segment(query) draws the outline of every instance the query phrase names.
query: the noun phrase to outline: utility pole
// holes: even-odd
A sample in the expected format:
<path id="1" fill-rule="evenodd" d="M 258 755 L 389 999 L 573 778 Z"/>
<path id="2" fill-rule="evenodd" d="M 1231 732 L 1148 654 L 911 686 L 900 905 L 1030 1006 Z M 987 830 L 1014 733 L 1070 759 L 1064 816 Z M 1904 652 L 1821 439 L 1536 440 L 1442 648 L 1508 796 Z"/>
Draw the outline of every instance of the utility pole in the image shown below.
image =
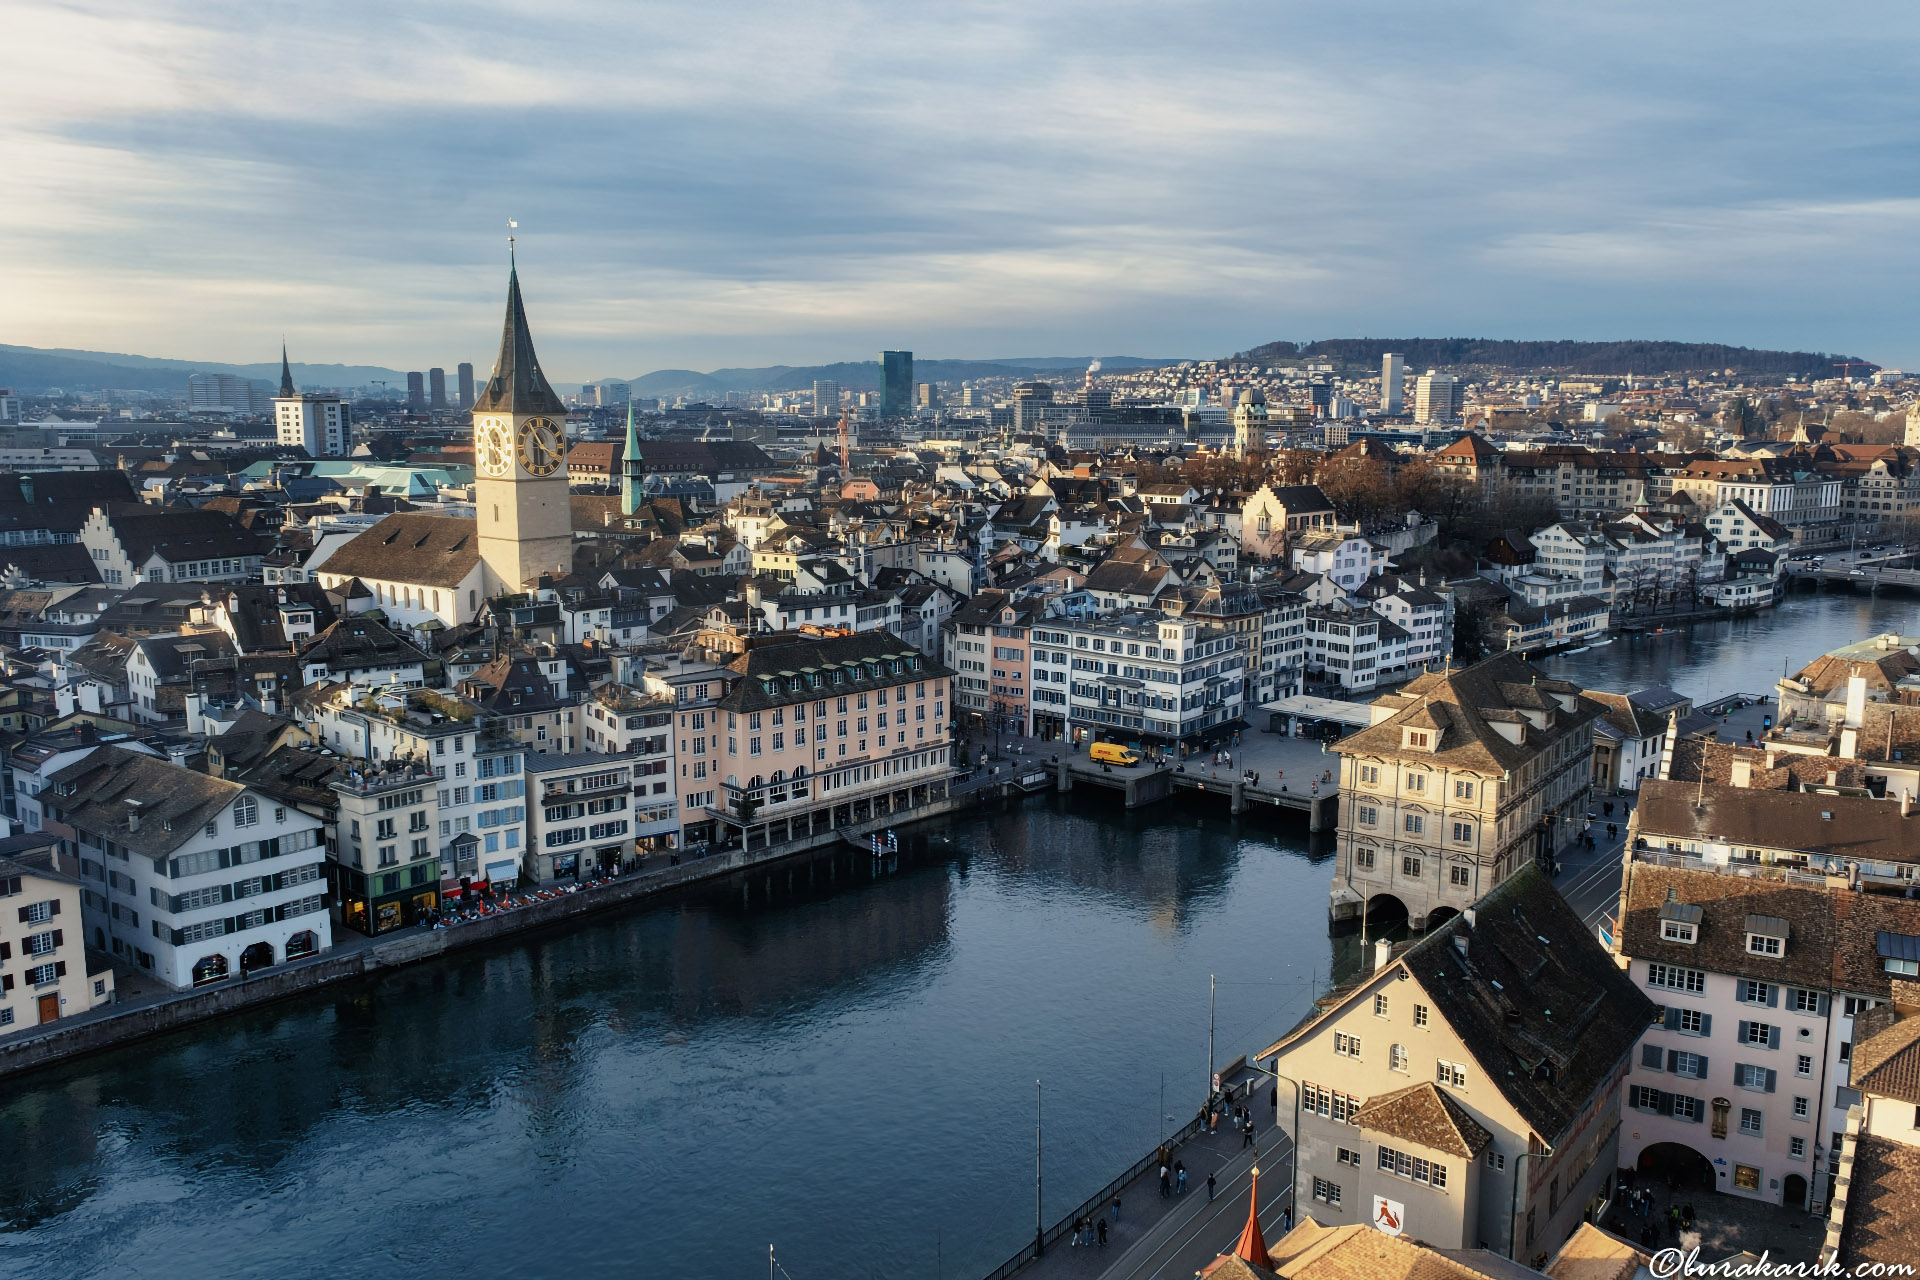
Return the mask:
<path id="1" fill-rule="evenodd" d="M 1044 1253 L 1044 1228 L 1042 1203 L 1043 1175 L 1043 1101 L 1042 1082 L 1036 1078 L 1036 1236 L 1034 1250 L 1035 1258 Z"/>
<path id="2" fill-rule="evenodd" d="M 1209 1039 L 1206 1088 L 1206 1096 L 1210 1102 L 1214 1091 L 1213 1078 L 1217 1061 L 1215 1047 L 1215 1012 L 1217 1001 L 1217 975 L 1210 974 Z"/>

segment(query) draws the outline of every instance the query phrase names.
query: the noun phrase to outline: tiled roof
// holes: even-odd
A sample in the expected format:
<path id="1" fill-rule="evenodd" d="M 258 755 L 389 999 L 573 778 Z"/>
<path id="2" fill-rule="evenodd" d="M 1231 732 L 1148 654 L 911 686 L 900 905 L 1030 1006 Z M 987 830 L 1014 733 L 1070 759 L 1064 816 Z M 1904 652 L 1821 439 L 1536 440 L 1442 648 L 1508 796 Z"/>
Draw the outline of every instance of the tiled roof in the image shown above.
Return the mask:
<path id="1" fill-rule="evenodd" d="M 1803 791 L 1761 790 L 1650 779 L 1642 783 L 1635 820 L 1635 831 L 1656 848 L 1666 840 L 1723 842 L 1738 845 L 1789 849 L 1837 858 L 1903 862 L 1920 861 L 1920 813 L 1903 817 L 1898 802 L 1869 796 L 1834 795 Z M 1822 762 L 1822 772 L 1835 762 Z"/>
<path id="2" fill-rule="evenodd" d="M 744 712 L 920 680 L 950 676 L 952 671 L 885 630 L 825 637 L 793 632 L 794 639 L 774 638 L 774 643 L 758 643 L 726 668 L 737 679 L 717 705 L 724 710 Z M 888 663 L 900 663 L 899 671 L 889 671 Z M 810 676 L 821 677 L 817 686 L 807 682 Z M 908 664 L 918 661 L 917 672 Z M 789 687 L 797 679 L 799 689 Z M 840 683 L 830 682 L 838 674 Z"/>
<path id="3" fill-rule="evenodd" d="M 1570 734 L 1585 734 L 1601 707 L 1583 697 L 1576 685 L 1550 677 L 1517 655 L 1503 652 L 1466 668 L 1421 674 L 1394 694 L 1377 699 L 1375 705 L 1394 711 L 1387 719 L 1351 734 L 1337 746 L 1341 755 L 1378 755 L 1429 760 L 1437 766 L 1463 767 L 1482 771 L 1503 771 L 1520 765 Z M 1402 747 L 1403 716 L 1419 709 L 1441 733 L 1432 751 L 1411 752 Z M 1521 709 L 1544 713 L 1546 729 L 1528 724 L 1518 744 L 1491 726 L 1500 718 L 1495 713 Z"/>
<path id="4" fill-rule="evenodd" d="M 1920 1104 L 1920 1016 L 1899 1020 L 1868 1039 L 1858 1039 L 1862 1024 L 1856 1023 L 1856 1039 L 1851 1060 L 1850 1085 L 1862 1092 L 1891 1098 L 1905 1103 Z"/>
<path id="5" fill-rule="evenodd" d="M 337 549 L 319 569 L 321 573 L 444 588 L 457 587 L 471 572 L 480 559 L 478 525 L 474 520 L 420 513 L 392 514 Z"/>
<path id="6" fill-rule="evenodd" d="M 1424 1082 L 1366 1100 L 1356 1118 L 1360 1127 L 1432 1149 L 1467 1158 L 1476 1158 L 1492 1139 L 1491 1133 L 1432 1082 Z"/>
<path id="7" fill-rule="evenodd" d="M 1886 1138 L 1863 1134 L 1858 1138 L 1847 1191 L 1845 1217 L 1839 1243 L 1839 1259 L 1849 1267 L 1869 1262 L 1911 1264 L 1920 1254 L 1920 1215 L 1913 1210 L 1920 1201 L 1920 1148 Z"/>

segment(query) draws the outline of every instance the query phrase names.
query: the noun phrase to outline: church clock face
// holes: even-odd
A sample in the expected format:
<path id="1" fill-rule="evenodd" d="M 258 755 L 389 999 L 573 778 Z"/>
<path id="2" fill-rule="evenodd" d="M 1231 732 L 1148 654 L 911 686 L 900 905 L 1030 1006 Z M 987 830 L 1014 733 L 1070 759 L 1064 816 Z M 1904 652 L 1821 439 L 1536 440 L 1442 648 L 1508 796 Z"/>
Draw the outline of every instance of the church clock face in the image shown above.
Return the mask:
<path id="1" fill-rule="evenodd" d="M 518 457 L 521 465 L 532 475 L 543 477 L 553 474 L 559 467 L 563 459 L 561 429 L 551 420 L 543 418 L 531 418 L 520 426 L 518 440 Z"/>
<path id="2" fill-rule="evenodd" d="M 480 474 L 495 478 L 505 478 L 512 472 L 513 452 L 510 430 L 504 423 L 486 423 L 476 431 L 476 464 Z"/>

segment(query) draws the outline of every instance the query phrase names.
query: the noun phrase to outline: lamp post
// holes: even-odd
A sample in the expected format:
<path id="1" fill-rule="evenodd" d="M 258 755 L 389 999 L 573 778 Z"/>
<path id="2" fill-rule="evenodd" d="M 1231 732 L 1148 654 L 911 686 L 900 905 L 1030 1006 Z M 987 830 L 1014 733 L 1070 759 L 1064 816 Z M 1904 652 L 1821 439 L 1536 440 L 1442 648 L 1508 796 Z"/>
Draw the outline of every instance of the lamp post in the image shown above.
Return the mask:
<path id="1" fill-rule="evenodd" d="M 1036 1079 L 1036 1228 L 1034 1255 L 1037 1259 L 1044 1251 L 1044 1228 L 1042 1203 L 1043 1175 L 1043 1104 L 1042 1081 Z"/>

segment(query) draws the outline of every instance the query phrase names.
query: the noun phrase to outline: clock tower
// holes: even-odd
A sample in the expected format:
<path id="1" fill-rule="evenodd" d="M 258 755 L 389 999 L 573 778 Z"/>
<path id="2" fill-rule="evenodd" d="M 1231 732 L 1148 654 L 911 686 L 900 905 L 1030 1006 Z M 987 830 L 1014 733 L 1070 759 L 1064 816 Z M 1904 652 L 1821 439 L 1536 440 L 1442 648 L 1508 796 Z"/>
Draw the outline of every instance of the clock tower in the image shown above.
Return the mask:
<path id="1" fill-rule="evenodd" d="M 472 407 L 476 474 L 475 488 L 480 555 L 488 570 L 489 591 L 519 592 L 530 589 L 542 573 L 563 576 L 571 571 L 573 539 L 569 483 L 566 468 L 565 407 L 539 368 L 527 323 L 515 268 L 510 275 L 502 345 L 491 377 Z"/>

